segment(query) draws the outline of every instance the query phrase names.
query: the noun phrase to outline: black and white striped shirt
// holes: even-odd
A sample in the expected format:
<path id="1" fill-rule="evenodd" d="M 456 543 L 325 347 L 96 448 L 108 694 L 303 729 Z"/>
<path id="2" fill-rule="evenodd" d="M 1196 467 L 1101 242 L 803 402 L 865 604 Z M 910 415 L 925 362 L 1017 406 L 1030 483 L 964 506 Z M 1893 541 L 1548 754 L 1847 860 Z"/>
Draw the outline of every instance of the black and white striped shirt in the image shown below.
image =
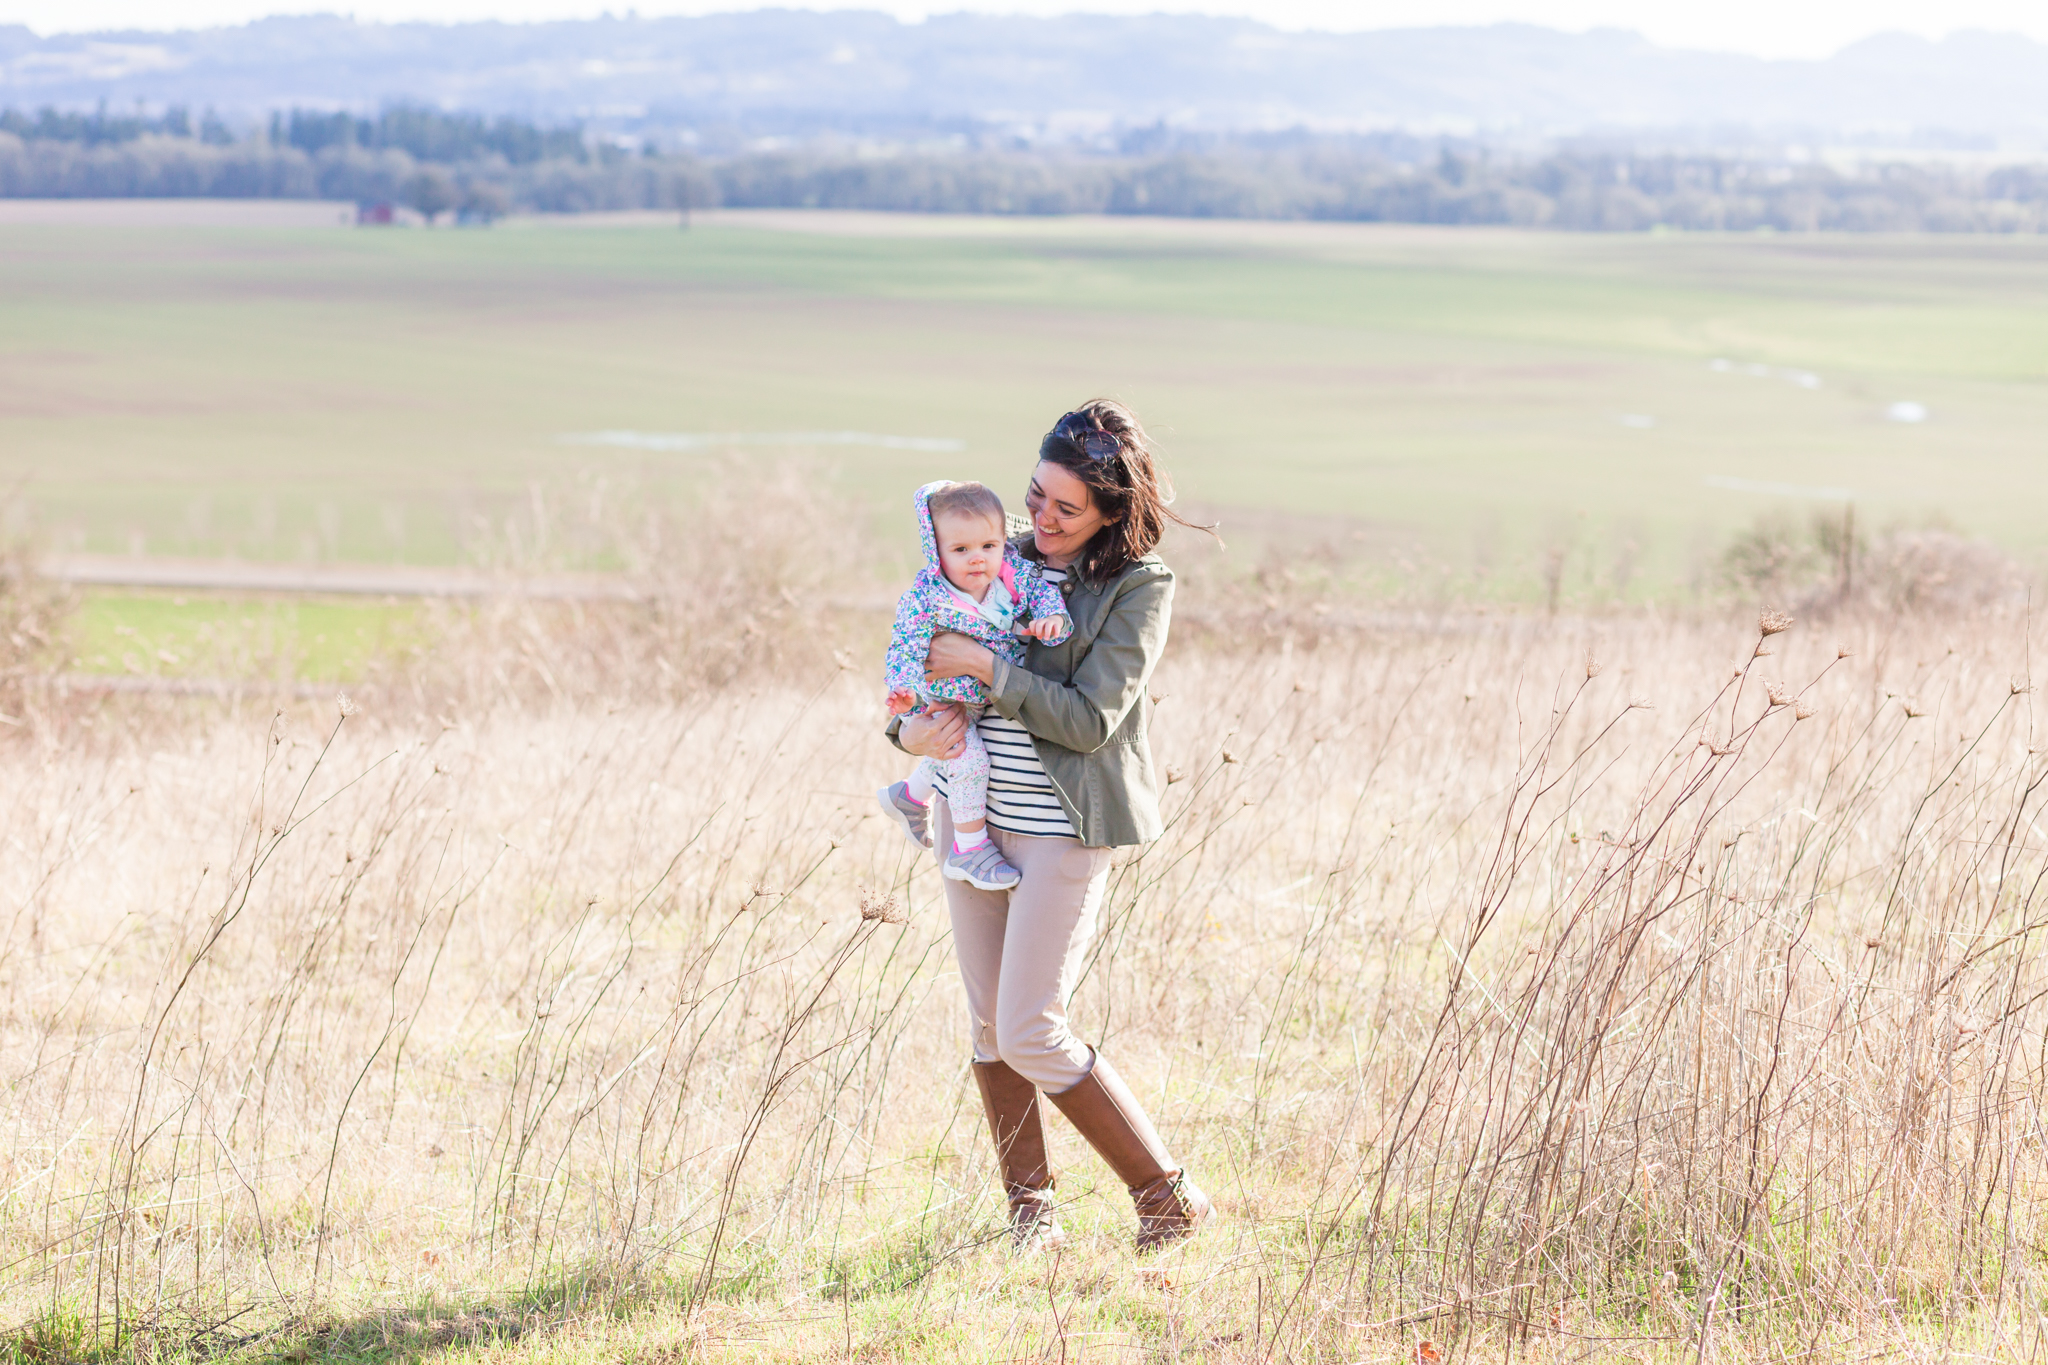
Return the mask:
<path id="1" fill-rule="evenodd" d="M 1074 838 L 1078 837 L 1033 746 L 1030 734 L 1021 724 L 1004 717 L 991 707 L 984 710 L 976 726 L 988 752 L 991 766 L 987 805 L 987 820 L 990 827 L 1012 834 Z M 1057 584 L 1067 576 L 1058 570 L 1040 569 L 1047 581 Z M 939 792 L 944 795 L 944 777 L 936 775 Z"/>

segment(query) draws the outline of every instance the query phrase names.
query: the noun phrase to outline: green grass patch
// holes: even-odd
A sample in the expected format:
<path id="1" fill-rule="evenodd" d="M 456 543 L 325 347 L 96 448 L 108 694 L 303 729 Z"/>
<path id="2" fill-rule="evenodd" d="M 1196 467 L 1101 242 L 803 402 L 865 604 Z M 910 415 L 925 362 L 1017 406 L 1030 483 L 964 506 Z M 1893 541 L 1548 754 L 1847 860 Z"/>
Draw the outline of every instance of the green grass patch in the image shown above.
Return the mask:
<path id="1" fill-rule="evenodd" d="M 359 680 L 374 660 L 422 646 L 426 624 L 420 606 L 412 602 L 279 596 L 259 597 L 200 596 L 187 593 L 94 591 L 84 594 L 68 621 L 63 646 L 71 669 L 89 673 L 181 677 L 277 677 L 319 682 Z"/>

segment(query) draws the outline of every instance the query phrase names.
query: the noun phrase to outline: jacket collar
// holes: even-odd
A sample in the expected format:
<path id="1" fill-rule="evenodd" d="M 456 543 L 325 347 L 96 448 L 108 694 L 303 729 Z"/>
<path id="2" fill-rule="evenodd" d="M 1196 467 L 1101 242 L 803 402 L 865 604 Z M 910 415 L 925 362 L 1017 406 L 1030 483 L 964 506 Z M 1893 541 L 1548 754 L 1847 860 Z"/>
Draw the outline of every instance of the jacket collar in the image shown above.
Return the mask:
<path id="1" fill-rule="evenodd" d="M 1164 562 L 1155 551 L 1137 560 L 1112 579 L 1102 582 L 1091 582 L 1078 573 L 1070 570 L 1059 586 L 1063 596 L 1071 597 L 1074 592 L 1084 590 L 1096 597 L 1101 597 L 1109 587 L 1142 572 L 1147 578 L 1166 569 Z M 1033 538 L 1028 528 L 1012 539 L 1011 544 L 1023 558 L 1042 567 L 1044 562 L 1037 554 Z"/>

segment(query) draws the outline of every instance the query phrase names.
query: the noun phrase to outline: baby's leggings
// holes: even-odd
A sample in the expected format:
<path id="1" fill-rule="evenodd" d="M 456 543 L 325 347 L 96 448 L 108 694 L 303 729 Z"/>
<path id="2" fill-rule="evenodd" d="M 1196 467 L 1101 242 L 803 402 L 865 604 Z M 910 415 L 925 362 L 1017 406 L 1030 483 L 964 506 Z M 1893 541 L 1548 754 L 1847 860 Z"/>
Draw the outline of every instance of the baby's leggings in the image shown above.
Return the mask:
<path id="1" fill-rule="evenodd" d="M 956 824 L 984 820 L 990 767 L 989 755 L 976 726 L 970 721 L 965 728 L 965 747 L 962 753 L 950 759 L 922 758 L 919 765 L 926 779 L 936 778 L 944 791 L 952 821 Z"/>

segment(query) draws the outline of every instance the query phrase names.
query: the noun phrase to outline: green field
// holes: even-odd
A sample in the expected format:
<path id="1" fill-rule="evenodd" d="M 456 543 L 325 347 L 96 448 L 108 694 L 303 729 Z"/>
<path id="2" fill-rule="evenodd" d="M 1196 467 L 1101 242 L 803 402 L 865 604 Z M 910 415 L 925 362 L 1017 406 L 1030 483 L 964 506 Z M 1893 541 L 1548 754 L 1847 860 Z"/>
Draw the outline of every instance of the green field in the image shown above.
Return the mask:
<path id="1" fill-rule="evenodd" d="M 254 595 L 229 598 L 200 594 L 101 590 L 85 595 L 66 625 L 61 661 L 71 669 L 92 673 L 249 678 L 305 678 L 348 683 L 359 679 L 373 660 L 421 643 L 425 634 L 417 604 Z"/>
<path id="2" fill-rule="evenodd" d="M 738 460 L 817 459 L 851 495 L 888 507 L 927 477 L 979 476 L 1016 490 L 1040 432 L 1073 401 L 1103 392 L 1126 398 L 1157 428 L 1189 504 L 1271 526 L 1299 517 L 1517 583 L 1548 545 L 1579 544 L 1592 579 L 1635 560 L 1630 592 L 1679 584 L 1730 531 L 1775 506 L 1827 506 L 1799 490 L 1849 490 L 1865 525 L 1937 517 L 2026 553 L 2048 545 L 2032 496 L 2048 449 L 2048 241 L 1951 237 L 1602 236 L 1330 225 L 873 220 L 825 233 L 725 221 L 692 229 L 508 227 L 486 232 L 0 226 L 0 472 L 49 543 L 101 551 L 425 562 L 458 559 L 479 518 L 524 496 L 528 484 L 592 476 L 686 486 L 718 450 L 644 451 L 563 442 L 564 434 L 860 432 L 965 443 L 958 453 L 860 445 L 739 447 Z M 1899 401 L 1926 405 L 1924 423 L 1886 420 Z"/>

